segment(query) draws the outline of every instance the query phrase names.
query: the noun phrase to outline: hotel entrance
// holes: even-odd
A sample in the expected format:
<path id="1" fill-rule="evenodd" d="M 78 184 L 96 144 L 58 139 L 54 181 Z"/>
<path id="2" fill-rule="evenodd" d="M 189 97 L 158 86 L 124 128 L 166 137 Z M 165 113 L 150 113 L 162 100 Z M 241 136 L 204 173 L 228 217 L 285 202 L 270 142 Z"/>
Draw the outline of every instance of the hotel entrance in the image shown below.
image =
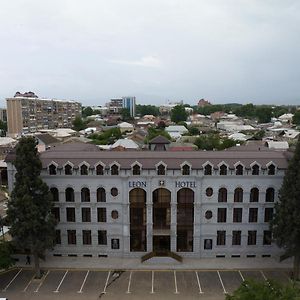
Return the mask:
<path id="1" fill-rule="evenodd" d="M 170 236 L 158 235 L 157 236 L 153 236 L 153 251 L 161 252 L 166 251 L 170 251 Z"/>

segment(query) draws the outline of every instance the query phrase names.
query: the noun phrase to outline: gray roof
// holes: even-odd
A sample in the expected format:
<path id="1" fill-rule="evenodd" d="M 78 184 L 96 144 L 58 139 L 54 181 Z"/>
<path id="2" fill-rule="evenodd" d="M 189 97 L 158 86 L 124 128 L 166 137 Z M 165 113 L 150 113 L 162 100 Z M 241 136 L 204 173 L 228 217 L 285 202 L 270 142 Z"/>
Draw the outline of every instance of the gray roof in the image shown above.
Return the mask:
<path id="1" fill-rule="evenodd" d="M 149 141 L 149 144 L 170 144 L 170 141 L 165 137 L 160 135 L 153 138 L 153 139 Z"/>

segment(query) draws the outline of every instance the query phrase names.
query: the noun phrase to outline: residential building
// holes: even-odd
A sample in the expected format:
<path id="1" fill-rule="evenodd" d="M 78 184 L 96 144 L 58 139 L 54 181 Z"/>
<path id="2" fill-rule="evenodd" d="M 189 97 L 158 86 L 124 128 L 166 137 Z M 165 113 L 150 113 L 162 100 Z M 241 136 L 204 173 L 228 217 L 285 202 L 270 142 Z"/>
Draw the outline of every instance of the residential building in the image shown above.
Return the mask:
<path id="1" fill-rule="evenodd" d="M 22 94 L 17 92 L 13 98 L 7 98 L 7 108 L 8 130 L 8 135 L 13 137 L 21 135 L 25 133 L 29 133 L 38 131 L 42 129 L 68 128 L 72 128 L 72 123 L 76 116 L 81 116 L 81 103 L 73 101 L 67 101 L 61 100 L 40 98 L 31 92 Z"/>

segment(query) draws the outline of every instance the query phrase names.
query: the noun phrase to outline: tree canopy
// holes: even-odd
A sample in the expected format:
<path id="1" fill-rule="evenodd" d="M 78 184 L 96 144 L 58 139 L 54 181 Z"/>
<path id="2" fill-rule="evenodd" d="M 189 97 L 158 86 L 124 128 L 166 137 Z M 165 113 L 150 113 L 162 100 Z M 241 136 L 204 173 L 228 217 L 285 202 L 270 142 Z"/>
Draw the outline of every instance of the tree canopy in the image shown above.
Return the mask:
<path id="1" fill-rule="evenodd" d="M 300 110 L 299 110 L 295 112 L 292 120 L 293 124 L 300 125 Z"/>
<path id="2" fill-rule="evenodd" d="M 93 113 L 94 113 L 92 108 L 89 106 L 85 107 L 82 109 L 82 116 L 85 118 L 89 116 L 93 115 Z"/>
<path id="3" fill-rule="evenodd" d="M 122 108 L 121 111 L 122 120 L 125 121 L 129 121 L 133 119 L 131 115 L 130 114 L 130 110 L 127 108 Z"/>
<path id="4" fill-rule="evenodd" d="M 143 105 L 137 104 L 136 107 L 136 114 L 141 116 L 148 115 L 158 116 L 159 114 L 159 108 L 157 106 L 151 105 Z"/>
<path id="5" fill-rule="evenodd" d="M 11 247 L 10 242 L 5 241 L 1 241 L 0 244 L 0 270 L 3 269 L 7 269 L 12 266 L 15 262 L 11 256 Z"/>
<path id="6" fill-rule="evenodd" d="M 93 141 L 94 144 L 103 145 L 112 144 L 117 140 L 123 137 L 119 128 L 111 128 L 99 134 L 95 133 L 89 136 Z"/>
<path id="7" fill-rule="evenodd" d="M 271 227 L 273 234 L 273 236 L 278 246 L 282 248 L 285 252 L 284 256 L 282 256 L 282 259 L 290 257 L 294 257 L 294 278 L 300 279 L 300 221 L 300 148 L 300 139 L 299 139 L 292 159 L 290 160 L 288 168 L 284 177 L 282 185 L 279 191 L 279 200 L 275 205 L 275 213 L 274 218 L 271 222 Z"/>
<path id="8" fill-rule="evenodd" d="M 163 129 L 150 127 L 148 129 L 148 134 L 145 141 L 147 143 L 151 140 L 157 136 L 163 136 L 167 138 L 169 140 L 171 140 L 171 138 L 169 134 Z"/>
<path id="9" fill-rule="evenodd" d="M 76 116 L 72 124 L 73 124 L 73 128 L 75 131 L 79 131 L 84 129 L 87 128 L 86 124 L 82 119 L 80 116 Z"/>
<path id="10" fill-rule="evenodd" d="M 185 111 L 185 107 L 182 105 L 176 105 L 171 111 L 171 121 L 177 123 L 184 121 L 185 122 L 187 118 L 187 112 Z"/>
<path id="11" fill-rule="evenodd" d="M 208 134 L 206 135 L 202 135 L 196 139 L 194 143 L 198 148 L 200 150 L 223 150 L 227 148 L 235 146 L 237 142 L 231 139 L 226 138 L 221 140 L 218 134 Z"/>
<path id="12" fill-rule="evenodd" d="M 37 152 L 35 139 L 31 137 L 22 137 L 19 142 L 16 148 L 16 157 L 14 164 L 16 170 L 15 183 L 8 206 L 7 216 L 10 227 L 10 233 L 17 248 L 23 251 L 29 251 L 34 257 L 35 268 L 37 277 L 41 277 L 39 262 L 39 258 L 44 256 L 45 250 L 53 247 L 55 232 L 55 225 L 56 223 L 51 211 L 53 205 L 52 198 L 47 185 L 40 176 L 42 165 Z"/>

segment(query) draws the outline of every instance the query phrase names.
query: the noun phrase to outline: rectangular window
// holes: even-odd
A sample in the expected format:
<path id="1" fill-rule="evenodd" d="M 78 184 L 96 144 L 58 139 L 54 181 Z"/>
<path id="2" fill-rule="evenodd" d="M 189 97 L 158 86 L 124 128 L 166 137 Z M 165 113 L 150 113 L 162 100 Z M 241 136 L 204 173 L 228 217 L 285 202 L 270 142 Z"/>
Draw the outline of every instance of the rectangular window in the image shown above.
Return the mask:
<path id="1" fill-rule="evenodd" d="M 84 230 L 82 231 L 83 245 L 91 245 L 91 230 Z"/>
<path id="2" fill-rule="evenodd" d="M 265 208 L 264 221 L 264 222 L 268 222 L 272 220 L 273 218 L 273 208 Z"/>
<path id="3" fill-rule="evenodd" d="M 107 218 L 106 217 L 106 208 L 97 208 L 97 214 L 98 222 L 106 222 Z"/>
<path id="4" fill-rule="evenodd" d="M 232 245 L 241 245 L 241 231 L 233 231 L 232 234 Z"/>
<path id="5" fill-rule="evenodd" d="M 222 223 L 226 222 L 227 209 L 225 208 L 218 208 L 218 214 L 217 219 L 218 223 Z"/>
<path id="6" fill-rule="evenodd" d="M 76 243 L 76 230 L 67 230 L 68 240 L 68 244 L 71 245 L 71 244 L 75 245 Z"/>
<path id="7" fill-rule="evenodd" d="M 248 245 L 256 245 L 256 241 L 257 231 L 248 231 Z"/>
<path id="8" fill-rule="evenodd" d="M 257 222 L 258 216 L 258 208 L 249 208 L 249 223 Z"/>
<path id="9" fill-rule="evenodd" d="M 60 220 L 60 208 L 58 207 L 53 207 L 52 209 L 52 213 L 56 221 L 59 222 Z"/>
<path id="10" fill-rule="evenodd" d="M 111 249 L 119 249 L 119 239 L 112 239 L 111 242 Z"/>
<path id="11" fill-rule="evenodd" d="M 234 208 L 233 213 L 233 222 L 242 222 L 242 208 Z"/>
<path id="12" fill-rule="evenodd" d="M 89 208 L 82 208 L 82 222 L 91 222 L 91 209 Z"/>
<path id="13" fill-rule="evenodd" d="M 224 230 L 220 231 L 217 231 L 217 245 L 225 245 L 226 243 L 226 231 L 222 231 Z"/>
<path id="14" fill-rule="evenodd" d="M 272 241 L 272 236 L 271 231 L 267 230 L 265 232 L 264 230 L 263 241 L 263 245 L 271 245 Z"/>
<path id="15" fill-rule="evenodd" d="M 60 230 L 56 230 L 55 233 L 55 243 L 57 244 L 61 244 L 61 231 Z"/>
<path id="16" fill-rule="evenodd" d="M 75 208 L 71 207 L 67 207 L 66 210 L 67 222 L 75 222 Z"/>
<path id="17" fill-rule="evenodd" d="M 101 245 L 107 245 L 107 231 L 105 230 L 98 230 L 98 244 Z"/>

